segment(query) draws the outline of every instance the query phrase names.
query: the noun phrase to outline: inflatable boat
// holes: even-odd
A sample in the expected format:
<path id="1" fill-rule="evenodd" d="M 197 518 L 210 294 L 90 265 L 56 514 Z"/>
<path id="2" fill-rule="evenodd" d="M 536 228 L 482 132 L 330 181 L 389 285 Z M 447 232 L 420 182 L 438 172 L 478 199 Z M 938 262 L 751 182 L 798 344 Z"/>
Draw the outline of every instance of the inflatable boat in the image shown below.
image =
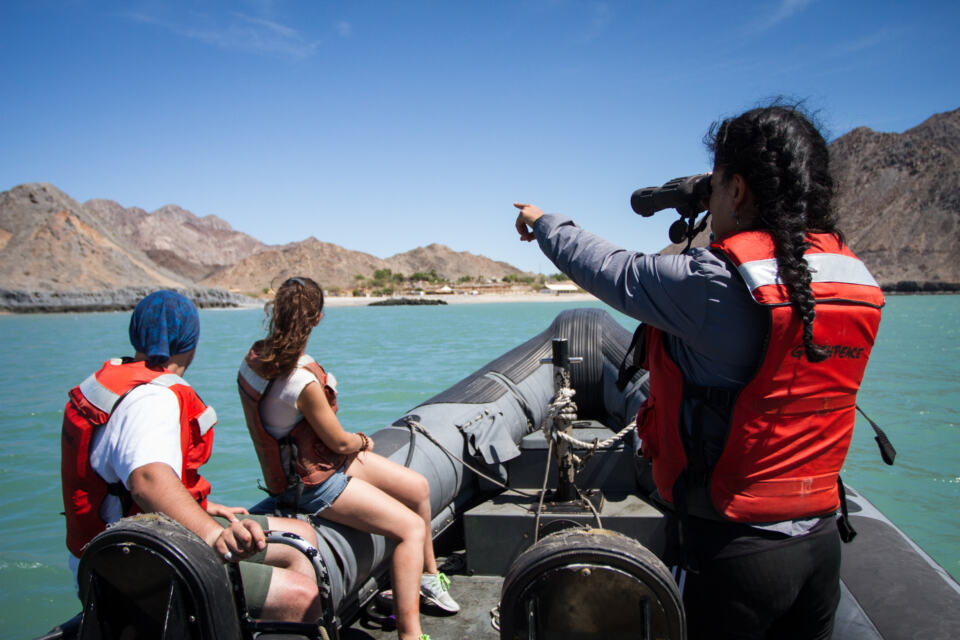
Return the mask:
<path id="1" fill-rule="evenodd" d="M 430 482 L 435 546 L 462 609 L 456 616 L 423 617 L 424 630 L 435 638 L 685 638 L 686 632 L 681 598 L 672 571 L 664 564 L 665 520 L 650 494 L 649 470 L 636 454 L 639 444 L 630 423 L 649 392 L 646 371 L 617 384 L 619 369 L 630 344 L 630 334 L 602 309 L 579 309 L 561 313 L 545 331 L 501 356 L 375 433 L 377 452 L 422 473 Z M 91 639 L 126 637 L 227 639 L 260 637 L 393 638 L 387 579 L 391 542 L 313 517 L 319 543 L 316 549 L 288 536 L 271 536 L 271 543 L 297 546 L 311 558 L 326 605 L 323 619 L 307 626 L 252 619 L 246 612 L 242 594 L 231 591 L 221 560 L 198 538 L 167 518 L 147 515 L 121 521 L 98 536 L 85 551 L 78 574 L 83 612 L 42 637 Z M 851 523 L 860 535 L 843 547 L 842 594 L 833 637 L 844 640 L 960 638 L 960 585 L 853 488 L 846 489 Z M 252 507 L 251 512 L 274 513 L 276 506 L 270 498 Z"/>

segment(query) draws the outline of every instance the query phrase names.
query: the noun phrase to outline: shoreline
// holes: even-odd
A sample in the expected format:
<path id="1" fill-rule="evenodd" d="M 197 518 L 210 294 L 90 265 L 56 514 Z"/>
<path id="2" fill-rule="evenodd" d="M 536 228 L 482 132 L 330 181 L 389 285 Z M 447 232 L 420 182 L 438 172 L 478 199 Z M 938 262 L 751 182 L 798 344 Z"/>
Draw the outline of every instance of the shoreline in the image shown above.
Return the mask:
<path id="1" fill-rule="evenodd" d="M 598 298 L 586 292 L 566 293 L 541 293 L 532 291 L 528 293 L 481 293 L 476 295 L 460 294 L 451 294 L 416 296 L 373 296 L 367 297 L 325 296 L 324 306 L 331 308 L 365 307 L 377 302 L 400 298 L 424 300 L 439 300 L 451 305 L 522 303 L 601 302 Z M 137 300 L 126 300 L 105 305 L 101 302 L 85 305 L 74 300 L 57 305 L 48 299 L 37 305 L 30 304 L 5 306 L 0 303 L 0 316 L 71 313 L 121 312 L 131 310 Z M 267 300 L 238 295 L 230 300 L 206 300 L 197 305 L 201 309 L 262 309 Z M 934 295 L 958 295 L 959 291 L 911 291 L 885 290 L 884 295 L 891 296 Z M 421 306 L 399 304 L 395 306 Z M 423 305 L 428 306 L 444 306 L 440 305 Z"/>
<path id="2" fill-rule="evenodd" d="M 595 296 L 584 292 L 573 293 L 549 294 L 532 292 L 526 293 L 492 294 L 481 293 L 476 295 L 454 294 L 415 296 L 416 299 L 439 300 L 451 305 L 518 303 L 583 302 L 600 301 Z M 43 314 L 117 312 L 126 312 L 132 309 L 137 300 L 125 300 L 104 304 L 101 300 L 85 305 L 75 299 L 65 300 L 60 305 L 48 298 L 39 304 L 23 304 L 14 306 L 0 307 L 0 316 L 19 316 Z M 399 298 L 414 298 L 414 296 L 374 296 L 366 297 L 326 296 L 324 302 L 326 308 L 369 307 L 372 303 Z M 223 310 L 262 309 L 267 300 L 242 296 L 225 302 L 198 304 L 198 308 L 206 310 L 210 309 Z"/>
<path id="3" fill-rule="evenodd" d="M 599 301 L 596 297 L 587 293 L 544 294 L 536 292 L 529 293 L 487 294 L 468 295 L 464 294 L 429 295 L 421 296 L 392 296 L 366 297 L 324 296 L 324 307 L 361 307 L 386 300 L 402 298 L 411 298 L 429 300 L 439 300 L 451 305 L 461 305 L 491 303 L 543 302 L 553 302 L 570 301 L 574 302 Z"/>

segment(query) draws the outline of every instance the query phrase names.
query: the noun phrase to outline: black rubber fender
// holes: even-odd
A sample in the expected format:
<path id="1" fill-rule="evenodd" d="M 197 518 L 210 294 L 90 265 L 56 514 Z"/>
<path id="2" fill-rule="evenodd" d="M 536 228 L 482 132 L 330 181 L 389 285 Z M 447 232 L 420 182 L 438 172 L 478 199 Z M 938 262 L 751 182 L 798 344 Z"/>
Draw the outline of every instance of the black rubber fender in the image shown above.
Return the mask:
<path id="1" fill-rule="evenodd" d="M 79 633 L 79 638 L 141 637 L 215 639 L 240 637 L 241 630 L 234 599 L 221 559 L 201 538 L 170 518 L 159 514 L 142 514 L 121 520 L 96 536 L 85 549 L 78 568 L 79 595 L 84 607 Z"/>
<path id="2" fill-rule="evenodd" d="M 512 640 L 551 637 L 601 638 L 616 636 L 671 640 L 685 640 L 686 627 L 681 596 L 669 570 L 654 554 L 634 539 L 609 530 L 577 528 L 565 530 L 546 536 L 518 557 L 508 571 L 502 587 L 500 611 L 500 638 Z"/>

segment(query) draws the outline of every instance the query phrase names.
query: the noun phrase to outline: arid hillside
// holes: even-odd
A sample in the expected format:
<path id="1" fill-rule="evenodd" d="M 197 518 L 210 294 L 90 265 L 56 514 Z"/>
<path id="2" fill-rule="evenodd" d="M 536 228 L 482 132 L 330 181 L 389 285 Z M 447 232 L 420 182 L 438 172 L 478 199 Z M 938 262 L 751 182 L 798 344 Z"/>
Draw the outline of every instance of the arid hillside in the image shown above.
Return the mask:
<path id="1" fill-rule="evenodd" d="M 150 213 L 138 208 L 125 209 L 111 200 L 95 199 L 84 203 L 84 208 L 105 222 L 128 244 L 142 251 L 158 265 L 165 267 L 191 281 L 198 281 L 266 247 L 262 242 L 246 234 L 236 231 L 226 222 L 212 215 L 200 217 L 175 205 L 168 205 Z"/>
<path id="2" fill-rule="evenodd" d="M 934 283 L 960 283 L 960 109 L 933 116 L 920 125 L 901 134 L 879 133 L 860 127 L 831 143 L 831 168 L 838 181 L 837 207 L 842 229 L 855 252 L 864 260 L 881 284 L 890 285 L 901 282 Z"/>
<path id="3" fill-rule="evenodd" d="M 375 271 L 388 269 L 394 274 L 410 276 L 416 273 L 433 273 L 446 280 L 455 281 L 462 277 L 502 278 L 507 275 L 520 275 L 522 271 L 510 265 L 466 252 L 456 252 L 445 246 L 437 244 L 419 248 L 383 259 L 361 252 L 348 250 L 336 245 L 311 239 L 279 247 L 271 247 L 248 257 L 200 282 L 202 286 L 213 286 L 251 294 L 274 288 L 285 279 L 294 275 L 306 275 L 316 280 L 329 289 L 349 289 L 358 283 L 357 275 L 368 279 Z"/>
<path id="4" fill-rule="evenodd" d="M 837 183 L 835 206 L 839 216 L 841 229 L 854 252 L 866 263 L 882 286 L 888 289 L 907 290 L 953 288 L 960 284 L 960 114 L 959 110 L 933 116 L 921 124 L 901 134 L 876 132 L 862 126 L 830 143 L 831 168 Z M 705 231 L 695 239 L 694 246 L 706 246 L 709 232 Z M 674 245 L 664 249 L 664 253 L 677 253 L 683 245 Z M 656 215 L 671 215 L 667 211 Z"/>
<path id="5" fill-rule="evenodd" d="M 190 284 L 189 280 L 159 266 L 143 252 L 132 246 L 108 224 L 52 185 L 37 183 L 19 186 L 0 195 L 0 287 L 9 290 L 36 291 L 94 291 L 129 286 L 154 286 L 181 287 Z"/>
<path id="6" fill-rule="evenodd" d="M 431 273 L 454 282 L 461 277 L 500 278 L 523 273 L 509 264 L 434 244 L 384 259 L 311 238 L 281 246 L 268 246 L 214 216 L 199 217 L 173 204 L 149 213 L 137 207 L 125 208 L 112 200 L 96 199 L 80 204 L 52 185 L 34 182 L 0 193 L 0 290 L 9 292 L 8 299 L 33 300 L 32 294 L 41 294 L 45 311 L 54 306 L 61 295 L 97 293 L 138 287 L 219 288 L 250 295 L 262 294 L 293 274 L 307 274 L 329 288 L 350 289 L 359 277 L 372 278 L 375 271 L 388 269 L 395 274 Z M 68 308 L 80 308 L 90 296 L 69 298 Z"/>

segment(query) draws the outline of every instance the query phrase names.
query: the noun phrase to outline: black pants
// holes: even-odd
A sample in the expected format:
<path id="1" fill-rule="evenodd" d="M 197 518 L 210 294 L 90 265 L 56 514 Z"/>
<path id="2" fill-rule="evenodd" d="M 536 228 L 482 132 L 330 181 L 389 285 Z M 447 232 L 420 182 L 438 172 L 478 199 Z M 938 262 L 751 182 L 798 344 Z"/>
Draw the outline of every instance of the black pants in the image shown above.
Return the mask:
<path id="1" fill-rule="evenodd" d="M 689 518 L 684 533 L 686 560 L 694 571 L 686 571 L 682 586 L 690 639 L 768 639 L 827 640 L 832 632 L 834 616 L 839 600 L 840 541 L 834 518 L 822 519 L 808 534 L 793 537 L 759 530 L 744 525 Z"/>

